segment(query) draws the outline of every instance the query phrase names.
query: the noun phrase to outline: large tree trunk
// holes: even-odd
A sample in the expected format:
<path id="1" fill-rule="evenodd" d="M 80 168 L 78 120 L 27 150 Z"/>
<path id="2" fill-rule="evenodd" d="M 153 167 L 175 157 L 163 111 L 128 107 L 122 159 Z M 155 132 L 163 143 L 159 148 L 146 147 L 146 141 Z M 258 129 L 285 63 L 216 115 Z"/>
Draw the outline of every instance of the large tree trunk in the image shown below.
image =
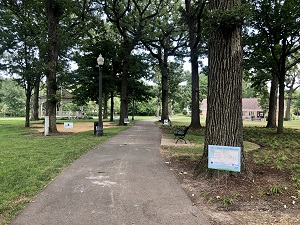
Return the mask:
<path id="1" fill-rule="evenodd" d="M 186 16 L 188 26 L 189 36 L 189 42 L 190 52 L 191 64 L 192 86 L 192 109 L 191 122 L 190 126 L 195 129 L 201 128 L 200 120 L 199 93 L 199 73 L 198 69 L 199 45 L 201 34 L 201 19 L 206 2 L 207 1 L 199 2 L 201 7 L 197 5 L 193 5 L 191 0 L 185 0 Z M 194 10 L 197 9 L 197 11 Z"/>
<path id="2" fill-rule="evenodd" d="M 33 84 L 30 78 L 26 81 L 25 90 L 26 101 L 25 106 L 25 127 L 30 127 L 30 104 L 31 98 L 32 86 Z M 27 58 L 26 56 L 25 59 L 25 69 L 26 71 L 29 70 L 29 67 Z M 28 52 L 27 48 L 27 44 L 25 42 L 25 55 L 27 56 Z"/>
<path id="3" fill-rule="evenodd" d="M 157 96 L 156 110 L 156 117 L 159 118 L 160 114 L 160 107 L 161 109 L 160 100 L 160 96 Z"/>
<path id="4" fill-rule="evenodd" d="M 236 26 L 224 27 L 221 25 L 217 27 L 213 27 L 209 37 L 208 76 L 208 109 L 206 123 L 206 135 L 203 156 L 199 163 L 198 170 L 199 173 L 208 171 L 208 146 L 211 145 L 230 146 L 241 147 L 241 165 L 242 171 L 245 171 L 245 160 L 243 148 L 243 134 L 242 111 L 242 60 L 241 27 Z M 240 5 L 240 1 L 232 0 L 228 1 L 210 0 L 209 5 L 211 10 L 220 10 L 225 11 Z M 211 169 L 208 173 L 214 173 Z"/>
<path id="5" fill-rule="evenodd" d="M 128 124 L 124 123 L 124 119 L 128 117 L 128 107 L 127 94 L 128 80 L 127 75 L 127 70 L 125 75 L 125 73 L 124 69 L 123 72 L 121 80 L 121 94 L 120 99 L 120 114 L 119 125 L 126 125 Z"/>
<path id="6" fill-rule="evenodd" d="M 169 88 L 168 71 L 167 62 L 164 62 L 161 68 L 162 76 L 162 114 L 161 119 L 163 123 L 165 119 L 166 120 L 169 119 L 168 106 L 168 94 Z"/>
<path id="7" fill-rule="evenodd" d="M 198 54 L 196 49 L 192 49 L 191 47 L 191 57 L 192 77 L 192 107 L 191 122 L 190 126 L 195 129 L 199 129 L 201 127 L 200 120 L 200 116 L 199 97 L 199 83 L 198 64 Z"/>
<path id="8" fill-rule="evenodd" d="M 39 95 L 40 83 L 40 79 L 36 79 L 34 88 L 33 99 L 32 116 L 31 120 L 35 121 L 39 120 Z"/>
<path id="9" fill-rule="evenodd" d="M 168 106 L 169 92 L 169 75 L 168 58 L 170 54 L 170 36 L 166 35 L 163 39 L 160 39 L 160 46 L 158 46 L 156 50 L 158 52 L 153 52 L 153 51 L 146 43 L 145 46 L 150 52 L 152 56 L 158 60 L 160 72 L 161 74 L 161 122 L 165 123 L 164 122 L 164 120 L 169 120 L 169 110 Z M 157 114 L 159 114 L 159 109 L 157 106 Z M 159 97 L 158 99 L 158 104 L 159 102 Z"/>
<path id="10" fill-rule="evenodd" d="M 113 122 L 114 120 L 114 95 L 113 91 L 111 91 L 110 96 L 111 101 L 110 116 L 110 122 Z"/>
<path id="11" fill-rule="evenodd" d="M 288 98 L 286 104 L 286 109 L 285 116 L 286 120 L 291 120 L 291 106 L 294 92 L 298 89 L 300 85 L 297 85 L 295 88 L 295 84 L 297 81 L 298 75 L 296 71 L 291 77 L 292 78 L 290 84 L 287 85 L 287 86 L 289 89 L 288 94 Z"/>
<path id="12" fill-rule="evenodd" d="M 57 87 L 56 76 L 58 56 L 58 35 L 57 30 L 59 21 L 59 17 L 62 10 L 59 5 L 59 1 L 55 0 L 46 0 L 46 5 L 48 24 L 48 66 L 46 74 L 47 94 L 47 108 L 46 112 L 49 117 L 49 132 L 54 133 L 58 132 L 56 124 L 56 105 L 58 101 L 57 94 Z"/>
<path id="13" fill-rule="evenodd" d="M 294 90 L 293 87 L 291 87 L 288 93 L 288 98 L 286 102 L 286 107 L 285 116 L 286 120 L 289 120 L 287 121 L 291 120 L 291 111 L 290 113 L 292 98 Z"/>
<path id="14" fill-rule="evenodd" d="M 25 127 L 30 127 L 30 106 L 31 94 L 31 90 L 32 90 L 29 84 L 26 89 L 26 104 L 25 102 L 26 106 L 25 109 L 26 113 L 25 120 Z"/>
<path id="15" fill-rule="evenodd" d="M 278 63 L 278 68 L 279 74 L 278 72 L 279 78 L 278 76 L 279 86 L 279 106 L 278 121 L 277 134 L 282 134 L 283 132 L 284 113 L 284 104 L 285 86 L 285 81 L 286 63 L 286 57 L 283 55 L 282 55 Z M 282 52 L 286 52 L 286 48 L 285 41 L 283 41 Z"/>
<path id="16" fill-rule="evenodd" d="M 267 126 L 265 127 L 270 128 L 276 128 L 276 120 L 277 102 L 278 84 L 278 78 L 276 74 L 274 72 L 272 75 L 271 87 L 270 91 L 269 106 L 268 119 Z"/>
<path id="17" fill-rule="evenodd" d="M 166 37 L 165 40 L 163 50 L 163 54 L 159 54 L 163 57 L 161 60 L 159 60 L 161 74 L 162 76 L 162 81 L 161 79 L 162 85 L 162 122 L 169 119 L 168 103 L 169 91 L 169 74 L 168 65 L 169 47 L 170 43 L 169 37 Z"/>
<path id="18" fill-rule="evenodd" d="M 283 132 L 284 113 L 284 99 L 285 81 L 285 77 L 284 75 L 280 75 L 279 78 L 279 106 L 278 121 L 277 134 L 282 134 Z"/>
<path id="19" fill-rule="evenodd" d="M 108 101 L 109 97 L 107 93 L 104 93 L 104 100 L 103 115 L 103 119 L 107 119 L 108 117 Z"/>
<path id="20" fill-rule="evenodd" d="M 119 125 L 127 125 L 127 123 L 124 123 L 124 119 L 127 118 L 128 118 L 128 101 L 127 97 L 128 81 L 129 63 L 130 63 L 129 59 L 131 52 L 133 48 L 128 45 L 127 46 L 125 49 L 123 64 L 122 74 L 121 79 L 121 85 L 120 104 L 120 114 Z"/>

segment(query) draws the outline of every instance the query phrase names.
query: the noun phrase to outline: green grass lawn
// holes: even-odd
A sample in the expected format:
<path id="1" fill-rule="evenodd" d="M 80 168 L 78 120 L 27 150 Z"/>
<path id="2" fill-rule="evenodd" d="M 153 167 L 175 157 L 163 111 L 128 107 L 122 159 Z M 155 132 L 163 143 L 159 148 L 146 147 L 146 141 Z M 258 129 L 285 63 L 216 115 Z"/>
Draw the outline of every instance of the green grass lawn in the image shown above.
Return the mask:
<path id="1" fill-rule="evenodd" d="M 261 165 L 268 165 L 276 168 L 279 170 L 286 170 L 290 171 L 291 177 L 290 177 L 294 184 L 298 189 L 300 195 L 300 133 L 298 129 L 286 128 L 284 130 L 284 134 L 280 135 L 276 135 L 276 129 L 270 129 L 254 127 L 248 127 L 244 129 L 244 140 L 255 143 L 260 145 L 260 149 L 258 149 L 253 152 L 253 156 L 256 164 Z M 290 123 L 291 127 L 294 124 Z"/>
<path id="2" fill-rule="evenodd" d="M 12 218 L 58 174 L 74 161 L 97 145 L 98 145 L 127 127 L 114 126 L 105 130 L 105 136 L 96 138 L 93 134 L 94 130 L 70 135 L 52 136 L 34 136 L 24 135 L 37 132 L 31 129 L 24 129 L 25 122 L 24 118 L 0 118 L 0 208 L 0 224 L 5 224 Z M 260 127 L 265 126 L 265 122 L 255 121 L 247 121 L 245 124 L 244 135 L 245 145 L 245 149 L 254 148 L 252 143 L 260 144 L 261 148 L 253 151 L 253 156 L 257 164 L 266 164 L 282 170 L 287 170 L 291 171 L 291 178 L 296 186 L 300 189 L 300 132 L 294 130 L 300 128 L 300 121 L 288 121 L 283 124 L 294 129 L 284 129 L 284 135 L 276 135 L 276 129 L 265 129 Z M 203 148 L 205 128 L 198 130 L 194 130 L 190 129 L 187 135 L 187 139 L 196 144 L 196 147 L 180 148 L 172 149 L 179 154 L 185 154 L 190 155 L 194 159 L 202 153 Z M 173 126 L 162 126 L 165 133 L 172 134 L 172 129 L 177 126 L 189 125 L 191 117 L 177 117 L 175 116 L 171 118 Z M 136 116 L 134 120 L 140 120 L 145 119 L 156 121 L 156 117 L 140 117 Z M 74 123 L 85 122 L 81 120 L 73 121 Z M 203 126 L 205 121 L 201 120 Z M 67 121 L 58 121 L 60 123 Z"/>
<path id="3" fill-rule="evenodd" d="M 113 126 L 115 127 L 105 129 L 105 135 L 102 137 L 94 137 L 93 131 L 78 133 L 70 135 L 50 136 L 29 136 L 28 134 L 37 132 L 33 130 L 24 128 L 24 118 L 8 119 L 4 118 L 0 118 L 0 181 L 0 224 L 5 224 L 52 180 L 59 173 L 71 163 L 85 153 L 114 135 L 128 127 Z"/>
<path id="4" fill-rule="evenodd" d="M 172 122 L 172 125 L 178 126 L 189 125 L 191 121 L 191 117 L 183 116 L 174 116 L 169 118 Z M 244 120 L 242 124 L 246 127 L 252 126 L 259 127 L 264 127 L 268 124 L 267 123 L 266 121 L 258 121 Z M 293 120 L 291 121 L 284 121 L 284 127 L 289 128 L 299 129 L 300 131 L 300 120 Z M 205 119 L 201 118 L 200 121 L 201 125 L 204 126 L 205 126 Z"/>

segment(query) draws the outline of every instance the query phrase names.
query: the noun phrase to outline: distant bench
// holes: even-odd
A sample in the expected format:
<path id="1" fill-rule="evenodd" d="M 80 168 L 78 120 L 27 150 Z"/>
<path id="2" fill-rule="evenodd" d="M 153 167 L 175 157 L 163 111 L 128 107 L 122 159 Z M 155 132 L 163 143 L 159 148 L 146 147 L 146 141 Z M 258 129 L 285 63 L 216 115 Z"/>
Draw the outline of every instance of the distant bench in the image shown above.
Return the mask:
<path id="1" fill-rule="evenodd" d="M 185 135 L 186 135 L 189 128 L 189 126 L 185 126 L 180 129 L 175 130 L 174 133 L 174 137 L 175 135 L 174 139 L 177 139 L 176 144 L 178 141 L 179 140 L 184 140 L 186 145 Z"/>

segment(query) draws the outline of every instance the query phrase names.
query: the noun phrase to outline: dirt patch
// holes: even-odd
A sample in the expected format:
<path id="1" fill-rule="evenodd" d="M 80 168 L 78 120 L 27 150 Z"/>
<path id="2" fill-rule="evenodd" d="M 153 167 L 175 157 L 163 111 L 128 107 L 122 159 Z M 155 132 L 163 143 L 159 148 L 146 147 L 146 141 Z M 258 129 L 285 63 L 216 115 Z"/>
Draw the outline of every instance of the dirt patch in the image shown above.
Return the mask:
<path id="1" fill-rule="evenodd" d="M 58 133 L 52 134 L 50 134 L 51 136 L 56 135 L 68 135 L 70 134 L 88 131 L 94 132 L 94 122 L 90 121 L 92 122 L 77 122 L 73 123 L 73 127 L 71 128 L 65 128 L 64 123 L 57 124 L 57 127 Z M 35 124 L 28 129 L 38 130 L 38 133 L 27 134 L 30 136 L 43 136 L 44 134 L 44 124 Z M 109 127 L 116 126 L 116 125 L 109 122 L 103 122 L 103 127 L 104 129 Z"/>
<path id="2" fill-rule="evenodd" d="M 249 175 L 237 175 L 222 171 L 215 178 L 209 179 L 202 177 L 195 177 L 194 172 L 196 165 L 196 161 L 191 161 L 189 157 L 183 155 L 179 157 L 173 155 L 168 151 L 162 149 L 161 152 L 167 165 L 174 174 L 185 191 L 194 204 L 210 218 L 212 224 L 232 225 L 239 224 L 278 224 L 287 225 L 300 224 L 300 201 L 298 193 L 296 189 L 290 181 L 290 174 L 285 171 L 280 171 L 274 168 L 270 168 L 266 166 L 256 166 L 250 156 L 247 164 L 251 172 Z"/>

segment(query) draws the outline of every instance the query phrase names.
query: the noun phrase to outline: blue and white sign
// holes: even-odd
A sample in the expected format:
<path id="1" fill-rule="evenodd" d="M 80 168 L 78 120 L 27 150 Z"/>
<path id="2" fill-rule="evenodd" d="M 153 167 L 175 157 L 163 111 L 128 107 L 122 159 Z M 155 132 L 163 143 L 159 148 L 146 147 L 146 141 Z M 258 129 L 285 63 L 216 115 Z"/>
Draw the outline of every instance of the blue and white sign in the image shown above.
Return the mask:
<path id="1" fill-rule="evenodd" d="M 208 148 L 208 168 L 212 169 L 225 170 L 239 172 L 241 171 L 241 148 L 239 147 L 221 146 L 213 145 L 209 145 Z"/>

